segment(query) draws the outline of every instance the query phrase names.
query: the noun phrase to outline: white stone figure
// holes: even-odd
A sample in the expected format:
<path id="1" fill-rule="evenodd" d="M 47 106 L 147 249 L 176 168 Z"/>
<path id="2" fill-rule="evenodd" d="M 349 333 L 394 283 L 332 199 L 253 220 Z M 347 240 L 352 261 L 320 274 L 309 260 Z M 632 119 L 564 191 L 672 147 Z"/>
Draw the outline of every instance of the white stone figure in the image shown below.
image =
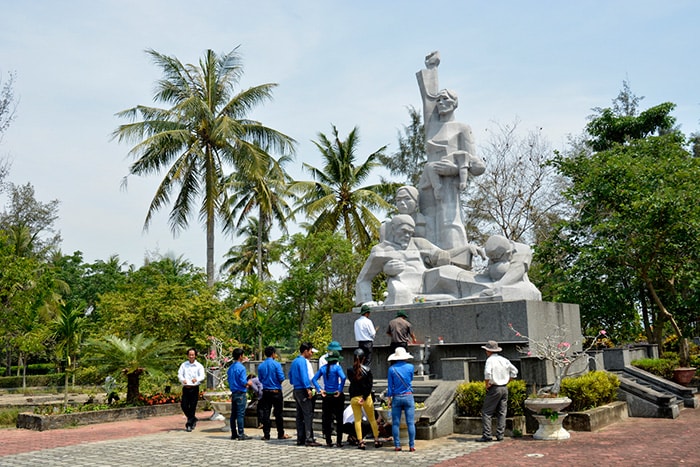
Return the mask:
<path id="1" fill-rule="evenodd" d="M 531 248 L 521 243 L 513 242 L 501 236 L 490 237 L 484 249 L 489 261 L 484 271 L 478 274 L 450 264 L 453 253 L 465 253 L 469 255 L 482 254 L 475 246 L 467 245 L 464 252 L 443 250 L 422 238 L 413 237 L 414 221 L 409 215 L 398 215 L 393 217 L 388 226 L 386 240 L 372 248 L 370 255 L 358 276 L 356 284 L 356 304 L 372 301 L 371 288 L 373 278 L 382 271 L 387 275 L 387 294 L 384 305 L 400 305 L 426 301 L 444 301 L 462 299 L 542 300 L 540 292 L 528 279 L 527 273 L 532 257 Z"/>
<path id="2" fill-rule="evenodd" d="M 483 160 L 476 155 L 476 148 L 470 125 L 455 121 L 454 112 L 458 105 L 456 92 L 446 89 L 439 91 L 438 74 L 437 68 L 440 62 L 439 52 L 431 52 L 425 59 L 426 68 L 421 70 L 416 74 L 423 102 L 424 125 L 426 142 L 427 162 L 419 183 L 420 193 L 420 211 L 426 218 L 426 238 L 439 247 L 447 250 L 467 245 L 467 238 L 462 217 L 459 194 L 467 187 L 469 176 L 477 176 L 483 174 L 485 167 Z"/>

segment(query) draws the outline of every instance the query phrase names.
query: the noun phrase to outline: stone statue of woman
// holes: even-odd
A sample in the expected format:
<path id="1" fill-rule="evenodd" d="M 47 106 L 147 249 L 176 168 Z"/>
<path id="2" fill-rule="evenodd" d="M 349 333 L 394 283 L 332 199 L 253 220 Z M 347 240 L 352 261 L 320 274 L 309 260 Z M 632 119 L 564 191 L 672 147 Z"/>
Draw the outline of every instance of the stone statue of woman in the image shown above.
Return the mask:
<path id="1" fill-rule="evenodd" d="M 456 92 L 446 89 L 438 91 L 438 66 L 440 62 L 439 52 L 435 51 L 427 55 L 425 61 L 426 68 L 421 70 L 416 74 L 423 102 L 423 107 L 427 162 L 419 182 L 420 194 L 420 211 L 426 218 L 426 238 L 441 248 L 448 249 L 465 246 L 468 240 L 466 235 L 460 202 L 460 192 L 466 188 L 469 176 L 477 176 L 483 174 L 485 167 L 483 160 L 477 156 L 472 130 L 469 125 L 455 121 L 454 112 L 458 105 Z"/>

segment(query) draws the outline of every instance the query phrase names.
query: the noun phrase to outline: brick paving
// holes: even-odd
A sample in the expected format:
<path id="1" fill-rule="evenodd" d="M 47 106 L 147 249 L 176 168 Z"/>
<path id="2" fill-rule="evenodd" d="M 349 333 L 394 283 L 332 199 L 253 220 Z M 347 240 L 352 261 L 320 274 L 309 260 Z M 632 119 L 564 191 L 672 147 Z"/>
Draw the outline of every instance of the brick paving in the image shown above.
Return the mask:
<path id="1" fill-rule="evenodd" d="M 474 436 L 457 434 L 429 441 L 417 440 L 415 453 L 394 452 L 390 446 L 378 450 L 368 444 L 367 451 L 362 451 L 349 446 L 339 449 L 297 447 L 293 439 L 282 441 L 261 441 L 261 430 L 246 429 L 247 434 L 255 437 L 249 441 L 230 441 L 228 433 L 220 431 L 224 422 L 207 420 L 211 412 L 199 413 L 200 421 L 195 432 L 184 432 L 184 417 L 180 415 L 100 424 L 40 432 L 15 429 L 0 430 L 0 466 L 28 466 L 43 465 L 75 467 L 101 465 L 145 466 L 176 465 L 249 465 L 253 466 L 288 465 L 375 465 L 396 463 L 407 466 L 438 466 L 445 467 L 475 465 L 504 466 L 700 466 L 700 410 L 684 409 L 676 420 L 631 418 L 593 433 L 571 432 L 571 439 L 564 441 L 537 441 L 528 436 L 521 438 L 509 438 L 499 443 L 476 443 Z"/>

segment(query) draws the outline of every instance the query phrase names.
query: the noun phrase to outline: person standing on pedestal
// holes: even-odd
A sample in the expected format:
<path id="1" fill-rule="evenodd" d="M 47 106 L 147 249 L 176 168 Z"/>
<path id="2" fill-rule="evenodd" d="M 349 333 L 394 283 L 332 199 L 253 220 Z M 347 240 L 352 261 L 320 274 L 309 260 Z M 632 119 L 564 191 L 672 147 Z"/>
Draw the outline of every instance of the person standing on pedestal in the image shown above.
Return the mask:
<path id="1" fill-rule="evenodd" d="M 408 351 L 408 345 L 417 342 L 415 335 L 412 330 L 412 326 L 405 311 L 402 310 L 397 312 L 396 317 L 389 322 L 386 334 L 391 338 L 390 350 L 393 354 L 397 347 L 402 347 Z"/>
<path id="2" fill-rule="evenodd" d="M 365 359 L 363 363 L 368 366 L 371 366 L 373 343 L 377 329 L 369 317 L 371 311 L 369 305 L 363 304 L 360 311 L 361 316 L 354 322 L 354 330 L 355 338 L 358 344 L 358 348 L 362 349 L 364 353 Z"/>
<path id="3" fill-rule="evenodd" d="M 488 344 L 482 347 L 486 352 L 487 356 L 484 377 L 487 390 L 482 409 L 482 437 L 475 441 L 482 442 L 488 442 L 493 441 L 492 434 L 492 418 L 495 413 L 497 417 L 496 441 L 502 441 L 505 433 L 508 393 L 507 383 L 518 375 L 518 369 L 507 359 L 497 353 L 502 351 L 496 341 L 490 340 Z"/>
<path id="4" fill-rule="evenodd" d="M 199 396 L 199 386 L 205 379 L 205 371 L 201 363 L 196 360 L 197 352 L 193 347 L 187 350 L 187 358 L 189 359 L 181 364 L 178 371 L 178 380 L 183 384 L 181 403 L 181 408 L 187 419 L 185 427 L 186 431 L 190 432 L 195 428 L 197 420 L 195 415 Z"/>

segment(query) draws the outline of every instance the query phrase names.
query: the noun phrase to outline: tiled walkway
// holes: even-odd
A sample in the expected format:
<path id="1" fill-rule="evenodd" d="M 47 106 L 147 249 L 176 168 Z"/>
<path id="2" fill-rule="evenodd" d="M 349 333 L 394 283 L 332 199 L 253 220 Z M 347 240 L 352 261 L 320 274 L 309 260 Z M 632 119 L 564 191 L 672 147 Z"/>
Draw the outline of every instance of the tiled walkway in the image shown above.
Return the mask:
<path id="1" fill-rule="evenodd" d="M 700 410 L 684 409 L 677 420 L 632 418 L 593 433 L 571 432 L 571 439 L 564 441 L 535 441 L 529 436 L 516 439 L 511 438 L 499 443 L 476 443 L 474 436 L 454 435 L 429 441 L 417 441 L 416 453 L 396 452 L 389 446 L 379 449 L 368 446 L 366 452 L 347 446 L 341 449 L 297 447 L 293 439 L 282 441 L 261 441 L 261 430 L 246 430 L 254 439 L 247 441 L 231 441 L 228 434 L 220 430 L 224 422 L 205 419 L 211 413 L 202 413 L 196 430 L 190 434 L 184 431 L 184 418 L 180 415 L 101 424 L 41 432 L 13 429 L 0 430 L 0 466 L 86 466 L 235 465 L 260 466 L 283 465 L 289 466 L 304 465 L 377 465 L 395 463 L 407 466 L 459 466 L 474 465 L 509 466 L 700 466 Z"/>

